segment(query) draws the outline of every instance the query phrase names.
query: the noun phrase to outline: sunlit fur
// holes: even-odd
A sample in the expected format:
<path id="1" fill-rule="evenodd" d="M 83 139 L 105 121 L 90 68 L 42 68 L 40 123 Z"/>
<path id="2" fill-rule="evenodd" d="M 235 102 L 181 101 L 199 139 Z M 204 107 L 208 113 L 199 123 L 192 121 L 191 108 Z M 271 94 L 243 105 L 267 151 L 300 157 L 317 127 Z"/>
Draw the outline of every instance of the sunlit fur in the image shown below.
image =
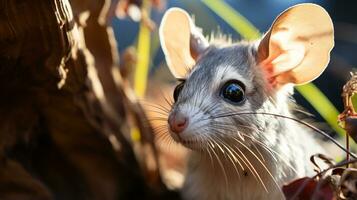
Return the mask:
<path id="1" fill-rule="evenodd" d="M 198 60 L 196 65 L 187 77 L 185 84 L 177 100 L 167 114 L 179 111 L 188 116 L 189 124 L 185 131 L 179 134 L 169 133 L 175 141 L 193 150 L 190 154 L 190 159 L 182 194 L 185 199 L 206 200 L 235 200 L 284 199 L 280 189 L 283 183 L 296 177 L 305 176 L 312 172 L 312 168 L 309 164 L 309 156 L 321 151 L 312 134 L 295 122 L 279 117 L 252 113 L 274 113 L 286 116 L 291 116 L 288 105 L 291 86 L 277 90 L 267 88 L 268 84 L 261 67 L 256 64 L 256 49 L 253 44 L 241 43 L 232 46 L 210 46 Z M 224 100 L 219 94 L 221 86 L 227 81 L 235 78 L 245 84 L 246 101 L 239 105 L 234 105 Z M 162 107 L 161 112 L 166 112 Z"/>

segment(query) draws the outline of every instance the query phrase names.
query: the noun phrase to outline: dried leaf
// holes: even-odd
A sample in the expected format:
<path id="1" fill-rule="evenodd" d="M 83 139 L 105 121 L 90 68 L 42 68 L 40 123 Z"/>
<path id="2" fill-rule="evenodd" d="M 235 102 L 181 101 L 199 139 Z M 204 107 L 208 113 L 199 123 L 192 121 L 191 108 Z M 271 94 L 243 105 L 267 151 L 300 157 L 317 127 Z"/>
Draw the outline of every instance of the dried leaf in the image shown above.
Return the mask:
<path id="1" fill-rule="evenodd" d="M 357 141 L 357 118 L 356 116 L 352 116 L 350 117 L 346 117 L 345 122 L 345 128 L 347 132 L 356 143 Z"/>
<path id="2" fill-rule="evenodd" d="M 349 200 L 357 199 L 357 169 L 353 168 L 347 168 L 343 173 L 340 180 L 340 193 L 339 195 L 340 199 L 344 199 Z"/>
<path id="3" fill-rule="evenodd" d="M 350 136 L 351 136 L 356 143 L 357 139 L 357 110 L 356 112 L 357 106 L 357 73 L 355 72 L 351 72 L 351 79 L 344 85 L 342 94 L 344 106 L 344 111 L 338 116 L 338 120 L 341 127 L 345 129 Z"/>
<path id="4" fill-rule="evenodd" d="M 333 159 L 332 159 L 325 155 L 321 154 L 316 154 L 312 156 L 311 155 L 310 160 L 315 167 L 314 171 L 318 173 L 319 173 L 324 169 L 317 163 L 317 159 L 321 160 L 324 163 L 329 167 L 333 166 L 334 164 L 334 163 Z"/>
<path id="5" fill-rule="evenodd" d="M 298 179 L 282 187 L 282 190 L 287 200 L 307 200 L 311 199 L 318 200 L 333 200 L 334 198 L 334 193 L 332 189 L 328 183 L 324 181 L 319 182 L 314 179 L 307 177 L 303 177 L 305 178 Z"/>

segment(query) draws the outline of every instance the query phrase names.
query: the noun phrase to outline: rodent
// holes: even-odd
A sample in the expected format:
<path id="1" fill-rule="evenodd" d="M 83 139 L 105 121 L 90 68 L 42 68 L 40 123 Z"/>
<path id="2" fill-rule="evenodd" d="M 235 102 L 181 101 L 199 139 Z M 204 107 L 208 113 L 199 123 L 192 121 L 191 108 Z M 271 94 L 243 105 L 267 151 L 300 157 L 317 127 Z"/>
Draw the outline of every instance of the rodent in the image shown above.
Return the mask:
<path id="1" fill-rule="evenodd" d="M 185 11 L 178 8 L 172 8 L 166 11 L 160 26 L 160 40 L 168 66 L 175 77 L 180 80 L 174 91 L 174 101 L 168 117 L 169 133 L 174 140 L 191 150 L 188 168 L 182 192 L 183 199 L 206 200 L 238 200 L 285 199 L 280 189 L 283 184 L 295 178 L 305 176 L 313 172 L 309 163 L 309 157 L 314 154 L 324 152 L 312 134 L 295 122 L 262 113 L 273 113 L 285 116 L 292 116 L 288 106 L 293 86 L 310 82 L 319 76 L 325 69 L 329 61 L 330 52 L 334 45 L 333 24 L 327 12 L 320 6 L 313 4 L 299 4 L 286 10 L 278 16 L 267 33 L 259 41 L 221 44 L 210 43 L 202 34 Z"/>

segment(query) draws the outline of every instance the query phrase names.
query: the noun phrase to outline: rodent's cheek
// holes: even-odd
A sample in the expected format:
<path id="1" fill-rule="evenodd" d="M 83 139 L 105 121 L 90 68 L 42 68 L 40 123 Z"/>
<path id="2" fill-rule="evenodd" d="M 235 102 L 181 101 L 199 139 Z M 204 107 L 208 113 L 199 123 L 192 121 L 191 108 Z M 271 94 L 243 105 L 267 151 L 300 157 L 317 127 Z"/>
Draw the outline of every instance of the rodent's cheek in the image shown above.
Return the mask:
<path id="1" fill-rule="evenodd" d="M 233 114 L 236 113 L 238 114 L 240 112 L 248 112 L 252 111 L 252 103 L 250 98 L 248 96 L 243 103 L 238 105 L 235 105 L 228 102 L 224 102 L 224 103 L 220 109 L 219 113 L 212 113 L 212 116 L 219 115 L 223 115 L 227 113 Z"/>

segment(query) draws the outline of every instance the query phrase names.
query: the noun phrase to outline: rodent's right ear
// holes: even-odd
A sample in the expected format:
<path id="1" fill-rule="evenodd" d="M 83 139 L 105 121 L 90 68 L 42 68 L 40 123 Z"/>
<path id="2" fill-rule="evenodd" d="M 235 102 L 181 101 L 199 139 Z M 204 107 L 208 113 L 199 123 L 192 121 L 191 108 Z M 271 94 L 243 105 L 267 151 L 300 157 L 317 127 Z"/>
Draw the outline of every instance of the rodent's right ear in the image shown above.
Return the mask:
<path id="1" fill-rule="evenodd" d="M 319 76 L 325 69 L 330 59 L 330 53 L 334 45 L 334 30 L 332 21 L 328 13 L 322 7 L 315 4 L 305 3 L 291 7 L 278 16 L 270 29 L 263 38 L 260 43 L 258 49 L 258 59 L 259 65 L 265 69 L 267 77 L 273 87 L 278 87 L 290 83 L 297 85 L 304 84 L 313 80 Z"/>
<path id="2" fill-rule="evenodd" d="M 198 57 L 208 46 L 208 42 L 201 33 L 199 29 L 195 26 L 187 12 L 179 8 L 171 8 L 165 13 L 160 25 L 160 29 L 159 30 L 161 46 L 165 55 L 166 61 L 172 74 L 177 78 L 184 78 L 188 70 L 192 68 L 195 64 Z"/>

